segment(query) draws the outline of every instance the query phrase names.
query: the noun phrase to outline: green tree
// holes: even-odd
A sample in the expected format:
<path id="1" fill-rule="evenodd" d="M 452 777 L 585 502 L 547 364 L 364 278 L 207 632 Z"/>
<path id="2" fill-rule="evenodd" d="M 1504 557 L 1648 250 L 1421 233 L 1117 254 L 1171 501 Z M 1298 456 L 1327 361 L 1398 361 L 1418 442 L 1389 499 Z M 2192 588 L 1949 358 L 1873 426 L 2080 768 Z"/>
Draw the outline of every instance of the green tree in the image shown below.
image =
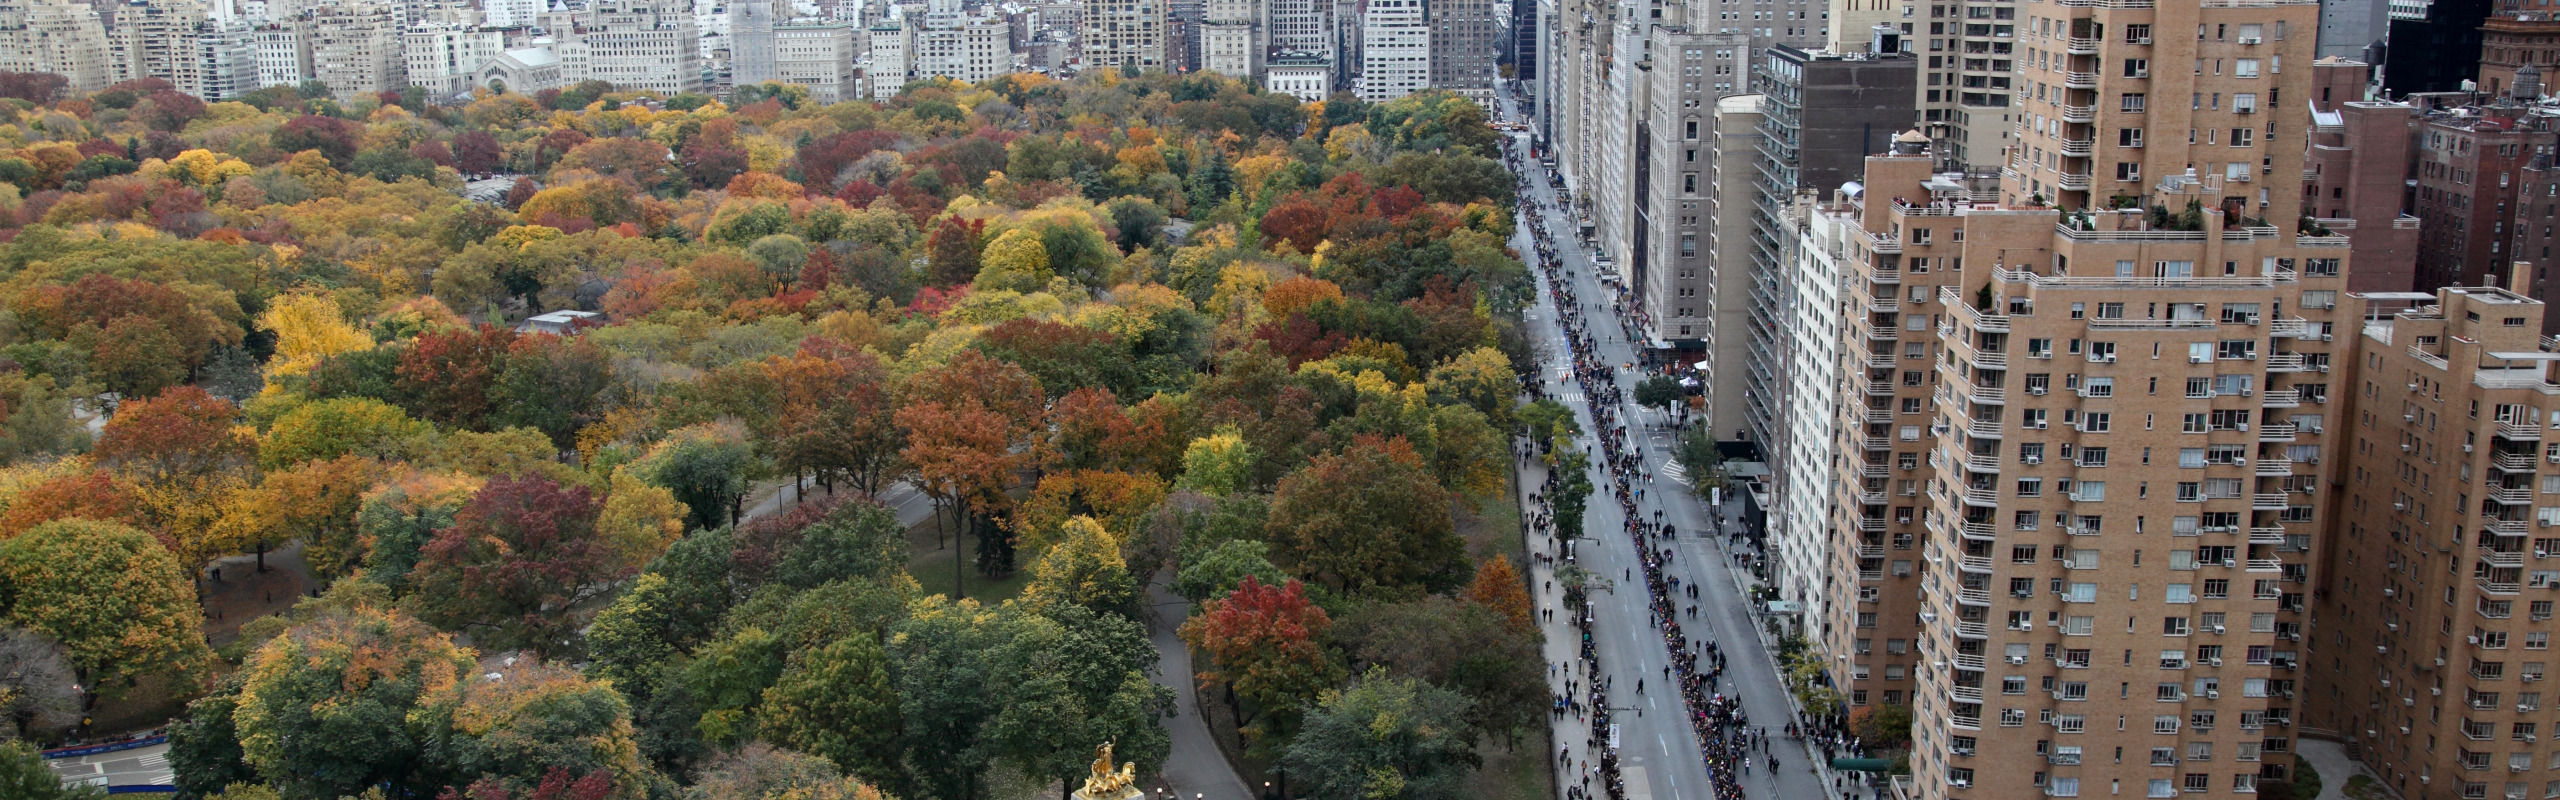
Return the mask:
<path id="1" fill-rule="evenodd" d="M 901 708 L 906 722 L 905 755 L 925 793 L 942 798 L 973 798 L 977 782 L 993 759 L 993 751 L 981 737 L 988 723 L 1002 711 L 1003 700 L 995 690 L 1008 680 L 994 656 L 1009 638 L 1012 611 L 986 608 L 969 599 L 954 602 L 935 594 L 919 600 L 911 616 L 894 630 L 887 646 L 894 659 Z"/>
<path id="2" fill-rule="evenodd" d="M 755 715 L 768 691 L 782 673 L 788 654 L 780 637 L 751 625 L 706 646 L 684 667 L 683 682 L 704 711 L 696 727 L 700 736 L 715 746 L 730 746 L 753 736 Z"/>
<path id="3" fill-rule="evenodd" d="M 1664 375 L 1654 375 L 1636 384 L 1634 397 L 1640 405 L 1664 411 L 1679 401 L 1684 392 L 1678 380 Z"/>
<path id="4" fill-rule="evenodd" d="M 1466 719 L 1471 703 L 1464 697 L 1413 678 L 1393 677 L 1374 669 L 1348 689 L 1326 693 L 1286 751 L 1283 762 L 1311 796 L 1443 800 L 1459 797 L 1466 776 L 1479 762 Z"/>
<path id="5" fill-rule="evenodd" d="M 0 543 L 0 625 L 30 629 L 62 643 L 95 688 L 116 696 L 140 677 L 169 671 L 190 672 L 208 663 L 209 655 L 201 629 L 201 616 L 187 572 L 152 536 L 122 524 L 68 518 L 42 524 Z"/>
<path id="6" fill-rule="evenodd" d="M 1490 607 L 1434 595 L 1417 601 L 1398 603 L 1361 603 L 1346 609 L 1333 634 L 1357 667 L 1384 666 L 1395 676 L 1415 678 L 1458 693 L 1471 701 L 1465 720 L 1478 735 L 1511 739 L 1540 723 L 1546 691 L 1541 641 L 1534 631 L 1514 627 Z"/>
<path id="7" fill-rule="evenodd" d="M 1567 452 L 1559 459 L 1555 468 L 1562 477 L 1562 484 L 1554 493 L 1555 534 L 1568 539 L 1581 537 L 1588 499 L 1595 489 L 1588 477 L 1588 459 L 1578 451 Z"/>
<path id="8" fill-rule="evenodd" d="M 1045 615 L 1019 617 L 1012 638 L 996 658 L 1003 681 L 1002 709 L 987 723 L 985 737 L 1000 758 L 1025 774 L 1059 780 L 1063 796 L 1085 774 L 1095 745 L 1114 741 L 1119 758 L 1138 763 L 1140 772 L 1155 772 L 1169 752 L 1170 741 L 1160 721 L 1173 702 L 1172 691 L 1151 681 L 1157 656 L 1142 626 L 1129 618 L 1100 614 L 1079 605 L 1056 608 Z"/>
<path id="9" fill-rule="evenodd" d="M 718 527 L 737 516 L 737 506 L 745 494 L 749 475 L 757 460 L 742 432 L 717 424 L 695 426 L 674 432 L 631 469 L 649 483 L 669 490 L 689 509 L 688 526 L 697 529 Z"/>
<path id="10" fill-rule="evenodd" d="M 1228 596 L 1248 577 L 1257 579 L 1263 583 L 1276 585 L 1284 581 L 1285 574 L 1268 559 L 1268 542 L 1240 539 L 1222 542 L 1198 556 L 1186 559 L 1173 582 L 1173 591 L 1195 603 Z"/>
<path id="11" fill-rule="evenodd" d="M 102 800 L 108 795 L 103 788 L 92 786 L 66 787 L 61 777 L 52 771 L 43 757 L 27 743 L 16 741 L 0 741 L 0 796 L 21 800 Z"/>
<path id="12" fill-rule="evenodd" d="M 256 772 L 246 761 L 235 722 L 240 699 L 240 677 L 235 673 L 214 692 L 189 703 L 185 712 L 170 724 L 168 759 L 174 774 L 175 784 L 183 795 L 198 797 L 216 794 L 231 784 L 258 780 Z"/>
<path id="13" fill-rule="evenodd" d="M 403 458 L 415 452 L 433 432 L 432 425 L 412 418 L 402 409 L 374 399 L 350 397 L 322 400 L 301 405 L 278 419 L 258 448 L 262 465 L 270 470 L 309 460 L 324 460 L 350 454 L 389 459 Z"/>
<path id="14" fill-rule="evenodd" d="M 902 735 L 902 719 L 896 687 L 890 677 L 886 652 L 872 634 L 849 635 L 821 648 L 792 653 L 779 680 L 765 692 L 759 717 L 761 731 L 769 740 L 828 759 L 845 772 L 878 786 L 899 787 L 905 782 L 897 754 Z"/>

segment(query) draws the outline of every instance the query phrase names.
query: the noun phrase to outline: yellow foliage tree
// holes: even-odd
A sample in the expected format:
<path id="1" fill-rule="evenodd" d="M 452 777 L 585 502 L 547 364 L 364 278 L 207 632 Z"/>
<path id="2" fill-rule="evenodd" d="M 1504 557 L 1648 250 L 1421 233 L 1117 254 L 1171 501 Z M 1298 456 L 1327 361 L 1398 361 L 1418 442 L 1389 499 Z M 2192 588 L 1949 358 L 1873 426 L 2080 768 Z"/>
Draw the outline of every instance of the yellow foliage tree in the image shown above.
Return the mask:
<path id="1" fill-rule="evenodd" d="M 650 484 L 630 475 L 628 469 L 617 469 L 611 479 L 611 489 L 597 519 L 597 532 L 616 555 L 619 563 L 639 568 L 653 560 L 682 536 L 687 509 L 670 490 Z"/>
<path id="2" fill-rule="evenodd" d="M 226 157 L 203 149 L 193 149 L 182 152 L 168 162 L 170 175 L 189 185 L 201 188 L 216 187 L 234 177 L 243 177 L 254 173 L 254 168 L 238 159 Z"/>
<path id="3" fill-rule="evenodd" d="M 267 311 L 258 318 L 258 325 L 277 335 L 275 356 L 267 368 L 269 392 L 278 391 L 274 379 L 305 374 L 325 358 L 342 353 L 369 350 L 375 345 L 370 335 L 347 322 L 336 300 L 327 295 L 314 293 L 295 293 L 276 297 Z"/>
<path id="4" fill-rule="evenodd" d="M 976 291 L 1009 290 L 1027 293 L 1036 292 L 1045 287 L 1052 275 L 1049 256 L 1037 233 L 1027 228 L 1017 228 L 1005 232 L 985 247 L 981 257 L 981 269 L 973 283 Z"/>

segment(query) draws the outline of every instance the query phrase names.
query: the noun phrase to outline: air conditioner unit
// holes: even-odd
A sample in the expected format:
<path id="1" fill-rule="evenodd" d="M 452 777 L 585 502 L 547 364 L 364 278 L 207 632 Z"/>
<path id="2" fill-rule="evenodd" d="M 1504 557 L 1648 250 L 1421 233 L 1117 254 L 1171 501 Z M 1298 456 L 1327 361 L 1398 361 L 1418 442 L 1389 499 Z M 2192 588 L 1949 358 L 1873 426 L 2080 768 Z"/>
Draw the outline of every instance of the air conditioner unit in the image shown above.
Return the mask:
<path id="1" fill-rule="evenodd" d="M 2023 656 L 2008 656 L 2006 659 L 2007 663 L 2014 665 L 2021 665 L 2027 663 L 2027 658 Z"/>
<path id="2" fill-rule="evenodd" d="M 2431 687 L 2431 694 L 2434 696 L 2441 696 L 2443 692 L 2442 687 Z"/>
<path id="3" fill-rule="evenodd" d="M 2395 632 L 2399 629 L 2400 625 L 2396 622 L 2386 622 L 2386 629 Z"/>
<path id="4" fill-rule="evenodd" d="M 2462 445 L 2462 451 L 2465 453 L 2471 453 L 2475 452 L 2475 445 L 2466 443 L 2467 444 Z"/>
<path id="5" fill-rule="evenodd" d="M 2222 665 L 2222 659 L 2219 657 L 2212 657 L 2212 658 L 2205 659 L 2210 666 L 2218 667 Z"/>
<path id="6" fill-rule="evenodd" d="M 2466 637 L 2468 644 L 2477 645 L 2480 643 L 2480 638 L 2476 635 Z"/>
<path id="7" fill-rule="evenodd" d="M 2416 382 L 2412 382 L 2406 385 L 2408 390 L 2414 392 L 2420 390 L 2420 384 Z M 2403 415 L 2406 420 L 2414 421 L 2415 415 L 2413 414 Z"/>
<path id="8" fill-rule="evenodd" d="M 2400 726 L 2398 730 L 2403 735 L 2408 735 L 2412 730 L 2407 726 Z"/>
<path id="9" fill-rule="evenodd" d="M 2218 634 L 2224 634 L 2226 629 L 2224 625 L 2217 624 L 2213 626 L 2213 633 Z"/>
<path id="10" fill-rule="evenodd" d="M 2231 558 L 2225 558 L 2220 561 L 2220 566 L 2225 567 L 2232 567 L 2236 565 L 2236 560 Z"/>
<path id="11" fill-rule="evenodd" d="M 2030 465 L 2034 465 L 2042 463 L 2042 456 L 2030 455 L 2022 457 L 2023 462 Z"/>
<path id="12" fill-rule="evenodd" d="M 2446 659 L 2441 657 L 2433 659 L 2433 665 L 2436 667 L 2442 667 L 2446 665 Z"/>
<path id="13" fill-rule="evenodd" d="M 2208 689 L 2202 694 L 2208 699 L 2218 699 L 2219 693 L 2217 689 Z"/>
<path id="14" fill-rule="evenodd" d="M 2189 364 L 2200 364 L 2209 363 L 2211 359 L 2205 357 L 2191 356 L 2189 358 Z"/>
<path id="15" fill-rule="evenodd" d="M 2047 394 L 2049 390 L 2045 387 L 2031 387 L 2026 390 L 2026 394 L 2040 396 Z"/>
<path id="16" fill-rule="evenodd" d="M 2250 397 L 2254 395 L 2254 390 L 2249 388 L 2245 388 L 2241 390 L 2241 395 L 2244 397 Z"/>
<path id="17" fill-rule="evenodd" d="M 2236 430 L 2240 432 L 2248 432 L 2250 424 L 2245 422 L 2237 423 Z"/>

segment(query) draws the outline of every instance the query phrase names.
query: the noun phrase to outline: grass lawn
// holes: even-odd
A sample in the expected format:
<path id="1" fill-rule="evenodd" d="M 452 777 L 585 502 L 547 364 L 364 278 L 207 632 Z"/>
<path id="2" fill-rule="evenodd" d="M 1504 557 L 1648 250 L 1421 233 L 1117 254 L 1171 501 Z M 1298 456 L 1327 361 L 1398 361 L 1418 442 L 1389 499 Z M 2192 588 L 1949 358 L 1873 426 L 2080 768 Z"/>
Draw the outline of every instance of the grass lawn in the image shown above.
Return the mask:
<path id="1" fill-rule="evenodd" d="M 2342 790 L 2350 800 L 2392 800 L 2393 796 L 2381 783 L 2367 775 L 2359 774 L 2350 778 L 2344 785 Z"/>
<path id="2" fill-rule="evenodd" d="M 955 546 L 939 533 L 933 521 L 929 519 L 907 530 L 911 549 L 910 572 L 928 594 L 950 594 L 953 588 Z M 1019 596 L 1030 579 L 1027 565 L 1017 563 L 1014 573 L 1006 578 L 992 579 L 978 573 L 973 567 L 966 569 L 965 597 L 978 600 L 983 604 L 994 604 Z M 965 540 L 970 556 L 974 559 L 974 539 Z"/>
<path id="3" fill-rule="evenodd" d="M 1546 766 L 1545 753 L 1552 752 L 1551 741 L 1552 731 L 1547 725 L 1538 725 L 1533 735 L 1520 742 L 1520 748 L 1506 749 L 1490 742 L 1478 749 L 1483 766 L 1468 779 L 1462 794 L 1472 800 L 1536 800 L 1553 797 L 1554 787 Z"/>

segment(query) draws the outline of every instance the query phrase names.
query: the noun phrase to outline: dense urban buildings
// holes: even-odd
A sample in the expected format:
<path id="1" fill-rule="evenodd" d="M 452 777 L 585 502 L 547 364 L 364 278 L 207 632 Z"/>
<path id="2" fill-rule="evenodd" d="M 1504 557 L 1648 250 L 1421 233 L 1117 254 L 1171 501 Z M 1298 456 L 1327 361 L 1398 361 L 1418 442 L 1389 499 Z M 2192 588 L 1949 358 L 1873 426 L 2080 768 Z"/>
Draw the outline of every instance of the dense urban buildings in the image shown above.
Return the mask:
<path id="1" fill-rule="evenodd" d="M 1390 101 L 1429 87 L 1433 39 L 1425 8 L 1427 0 L 1367 0 L 1361 24 L 1361 67 L 1355 90 L 1361 100 L 1373 103 Z"/>
<path id="2" fill-rule="evenodd" d="M 1167 9 L 1162 0 L 1088 0 L 1083 16 L 1082 49 L 1084 69 L 1133 68 L 1139 70 L 1163 70 L 1167 64 Z"/>

